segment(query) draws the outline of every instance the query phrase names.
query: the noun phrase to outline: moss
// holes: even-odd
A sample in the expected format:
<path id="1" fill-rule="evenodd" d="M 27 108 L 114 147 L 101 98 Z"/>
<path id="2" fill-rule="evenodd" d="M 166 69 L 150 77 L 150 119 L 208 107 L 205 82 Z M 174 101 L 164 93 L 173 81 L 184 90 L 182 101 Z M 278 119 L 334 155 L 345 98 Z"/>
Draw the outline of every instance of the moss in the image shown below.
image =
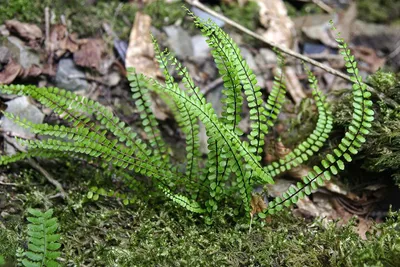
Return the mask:
<path id="1" fill-rule="evenodd" d="M 317 5 L 313 3 L 305 3 L 305 4 L 298 1 L 295 1 L 295 3 L 292 3 L 285 1 L 284 3 L 287 9 L 289 17 L 307 16 L 305 15 L 320 14 L 325 12 Z"/>
<path id="2" fill-rule="evenodd" d="M 61 14 L 65 16 L 70 30 L 77 33 L 83 37 L 91 37 L 102 34 L 103 30 L 102 27 L 105 22 L 111 25 L 113 29 L 121 39 L 128 39 L 129 35 L 136 12 L 140 10 L 152 17 L 154 26 L 160 28 L 174 23 L 178 20 L 183 19 L 186 14 L 179 2 L 169 3 L 160 0 L 150 3 L 142 8 L 133 3 L 127 3 L 116 0 L 100 0 L 92 5 L 88 5 L 86 0 L 71 0 L 66 2 L 62 0 L 48 0 L 40 1 L 18 0 L 12 1 L 11 0 L 0 3 L 0 9 L 5 11 L 0 13 L 0 25 L 7 19 L 16 19 L 25 22 L 35 23 L 40 25 L 44 25 L 44 11 L 45 7 L 49 7 L 56 16 L 55 22 L 59 22 Z"/>
<path id="3" fill-rule="evenodd" d="M 374 110 L 376 115 L 371 132 L 367 139 L 367 142 L 363 145 L 363 149 L 356 158 L 363 160 L 358 162 L 366 170 L 372 172 L 378 172 L 393 178 L 400 187 L 400 108 L 395 109 L 389 106 L 383 101 L 375 97 L 375 101 Z M 379 71 L 369 77 L 368 82 L 376 89 L 398 103 L 400 103 L 400 80 L 398 75 L 390 72 Z M 349 93 L 344 93 L 334 105 L 334 110 L 335 122 L 339 127 L 346 127 L 351 119 L 351 111 L 348 106 L 351 102 L 351 98 Z"/>
<path id="4" fill-rule="evenodd" d="M 400 2 L 397 0 L 357 0 L 358 14 L 359 18 L 363 20 L 368 22 L 383 23 L 394 23 L 400 21 Z"/>
<path id="5" fill-rule="evenodd" d="M 370 266 L 398 266 L 400 249 L 399 214 L 394 213 L 387 222 L 375 226 L 376 231 L 371 234 L 368 240 L 361 240 L 353 230 L 353 224 L 339 227 L 334 223 L 323 223 L 318 220 L 310 223 L 295 217 L 286 211 L 270 218 L 270 222 L 255 221 L 249 234 L 249 219 L 236 217 L 231 210 L 220 211 L 214 218 L 212 225 L 204 224 L 205 218 L 181 209 L 166 199 L 154 198 L 150 201 L 142 201 L 149 192 L 137 192 L 138 202 L 133 205 L 125 206 L 119 201 L 113 198 L 102 198 L 97 201 L 88 201 L 85 197 L 89 181 L 94 179 L 100 183 L 117 179 L 111 172 L 94 172 L 93 168 L 74 161 L 58 161 L 43 166 L 62 182 L 71 200 L 69 204 L 58 199 L 48 199 L 55 193 L 55 189 L 36 173 L 23 171 L 24 175 L 7 174 L 19 185 L 28 184 L 33 186 L 14 187 L 8 196 L 7 203 L 21 202 L 24 209 L 16 209 L 19 215 L 12 220 L 4 220 L 5 229 L 0 229 L 0 253 L 13 262 L 16 249 L 24 246 L 26 224 L 23 210 L 30 206 L 42 208 L 51 206 L 55 211 L 54 216 L 59 218 L 62 240 L 62 257 L 65 265 L 90 266 L 271 266 L 359 266 L 366 264 Z M 45 202 L 39 203 L 34 196 L 45 196 Z"/>

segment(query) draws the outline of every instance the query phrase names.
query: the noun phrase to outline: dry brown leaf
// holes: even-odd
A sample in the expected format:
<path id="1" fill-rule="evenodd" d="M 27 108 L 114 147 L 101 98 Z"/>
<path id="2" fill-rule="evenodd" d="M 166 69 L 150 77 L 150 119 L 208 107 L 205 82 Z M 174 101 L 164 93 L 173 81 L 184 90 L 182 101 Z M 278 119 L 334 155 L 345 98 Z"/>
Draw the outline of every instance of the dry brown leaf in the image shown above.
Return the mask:
<path id="1" fill-rule="evenodd" d="M 16 62 L 11 58 L 8 63 L 4 67 L 2 71 L 0 71 L 0 84 L 9 84 L 13 82 L 17 77 L 25 78 L 30 77 L 36 77 L 43 73 L 42 68 L 36 65 L 33 65 L 26 69 L 23 68 L 20 64 Z"/>
<path id="2" fill-rule="evenodd" d="M 266 28 L 265 32 L 261 34 L 265 39 L 272 42 L 285 47 L 290 48 L 293 46 L 293 38 L 292 34 L 295 32 L 294 23 L 287 14 L 287 10 L 282 0 L 259 0 L 257 2 L 260 8 L 259 16 L 261 24 Z M 284 70 L 285 77 L 287 82 L 287 90 L 296 104 L 299 104 L 301 100 L 306 96 L 298 79 L 293 68 L 287 66 Z"/>
<path id="3" fill-rule="evenodd" d="M 150 33 L 151 21 L 151 17 L 143 13 L 137 12 L 135 18 L 134 24 L 130 34 L 129 45 L 127 50 L 125 62 L 126 68 L 131 67 L 135 68 L 137 72 L 153 78 L 161 78 L 163 77 L 155 58 L 155 54 Z M 171 114 L 168 109 L 156 95 L 152 95 L 152 103 L 151 108 L 157 119 L 164 120 Z"/>
<path id="4" fill-rule="evenodd" d="M 378 57 L 378 56 L 375 50 L 371 48 L 363 46 L 356 46 L 358 47 L 352 48 L 353 55 L 358 59 L 368 64 L 371 67 L 366 71 L 373 73 L 377 71 L 380 68 L 384 66 L 386 62 L 385 58 Z M 360 65 L 359 68 L 363 68 Z"/>
<path id="5" fill-rule="evenodd" d="M 74 53 L 73 58 L 75 63 L 80 66 L 85 67 L 94 68 L 100 71 L 101 67 L 101 63 L 106 51 L 106 47 L 103 40 L 101 39 L 87 39 L 85 43 L 81 45 L 79 50 Z"/>
<path id="6" fill-rule="evenodd" d="M 266 30 L 265 32 L 261 34 L 266 39 L 273 42 L 290 48 L 293 40 L 292 35 L 294 29 L 294 25 L 292 21 L 287 14 L 287 10 L 282 0 L 259 0 L 257 2 L 260 8 L 259 14 L 260 22 Z"/>
<path id="7" fill-rule="evenodd" d="M 37 26 L 33 24 L 23 23 L 16 20 L 8 20 L 4 23 L 9 31 L 16 34 L 26 40 L 34 43 L 42 39 L 43 38 L 43 34 L 40 28 Z"/>
<path id="8" fill-rule="evenodd" d="M 250 201 L 251 207 L 251 215 L 257 214 L 257 213 L 261 212 L 267 208 L 267 206 L 262 196 L 257 194 L 253 194 L 251 198 L 251 203 Z"/>
<path id="9" fill-rule="evenodd" d="M 76 52 L 79 48 L 79 41 L 76 36 L 77 35 L 71 34 L 69 34 L 66 26 L 61 24 L 57 25 L 55 25 L 52 29 L 50 35 L 50 39 L 48 40 L 47 47 L 50 53 L 57 59 L 64 55 L 67 51 L 72 53 Z"/>
<path id="10" fill-rule="evenodd" d="M 308 15 L 300 17 L 294 18 L 295 26 L 298 33 L 302 32 L 309 38 L 313 40 L 317 40 L 327 46 L 337 48 L 337 42 L 335 41 L 335 37 L 330 30 L 331 27 L 328 21 L 332 20 L 332 15 L 328 14 L 315 14 L 313 15 Z M 350 40 L 352 26 L 356 18 L 357 13 L 355 2 L 349 6 L 349 8 L 343 12 L 339 13 L 338 17 L 334 22 L 335 26 L 341 34 L 341 37 L 346 40 Z"/>
<path id="11" fill-rule="evenodd" d="M 22 70 L 22 69 L 21 65 L 15 62 L 14 60 L 10 59 L 8 63 L 3 69 L 0 73 L 0 84 L 9 84 L 11 83 L 15 80 L 16 76 L 17 78 Z"/>
<path id="12" fill-rule="evenodd" d="M 130 67 L 134 67 L 138 73 L 141 73 L 147 76 L 152 78 L 161 77 L 162 75 L 159 69 L 158 65 L 155 60 L 155 54 L 151 37 L 150 33 L 151 21 L 151 17 L 147 15 L 137 11 L 135 18 L 134 24 L 130 34 L 129 45 L 127 50 L 125 63 L 127 68 Z"/>

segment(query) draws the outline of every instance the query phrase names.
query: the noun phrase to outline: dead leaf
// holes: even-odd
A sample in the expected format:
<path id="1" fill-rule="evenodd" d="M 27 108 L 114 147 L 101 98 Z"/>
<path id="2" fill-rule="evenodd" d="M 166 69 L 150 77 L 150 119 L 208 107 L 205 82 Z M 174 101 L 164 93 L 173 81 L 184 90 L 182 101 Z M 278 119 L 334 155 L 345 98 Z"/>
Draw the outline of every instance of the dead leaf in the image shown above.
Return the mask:
<path id="1" fill-rule="evenodd" d="M 313 40 L 317 40 L 327 46 L 337 48 L 337 42 L 335 41 L 335 37 L 332 33 L 331 28 L 329 21 L 332 20 L 332 15 L 328 14 L 316 14 L 314 15 L 310 15 L 294 18 L 294 20 L 296 27 L 296 31 L 299 33 L 303 33 L 309 38 Z M 346 40 L 350 40 L 352 26 L 356 18 L 357 14 L 356 4 L 352 3 L 347 10 L 338 14 L 337 18 L 334 21 L 335 26 L 340 33 L 342 38 Z"/>
<path id="2" fill-rule="evenodd" d="M 137 72 L 153 78 L 162 78 L 163 76 L 155 59 L 155 54 L 150 33 L 151 21 L 151 17 L 138 11 L 135 16 L 135 20 L 130 35 L 129 44 L 126 55 L 125 62 L 126 68 L 131 67 L 135 68 Z M 155 94 L 152 94 L 152 103 L 151 108 L 157 119 L 164 120 L 169 117 L 171 113 L 169 110 Z"/>
<path id="3" fill-rule="evenodd" d="M 251 202 L 250 203 L 252 208 L 250 213 L 253 215 L 263 211 L 267 208 L 267 206 L 262 196 L 257 194 L 253 194 L 251 198 Z"/>
<path id="4" fill-rule="evenodd" d="M 75 34 L 69 34 L 66 26 L 61 24 L 54 26 L 51 31 L 50 35 L 50 39 L 46 45 L 48 50 L 51 55 L 57 59 L 64 55 L 67 51 L 72 53 L 76 52 L 79 48 L 79 42 Z"/>
<path id="5" fill-rule="evenodd" d="M 87 39 L 85 43 L 80 46 L 79 50 L 74 53 L 73 58 L 75 63 L 80 66 L 85 67 L 94 68 L 100 71 L 101 69 L 101 64 L 106 52 L 106 47 L 102 39 Z"/>
<path id="6" fill-rule="evenodd" d="M 40 28 L 37 26 L 33 24 L 23 23 L 16 20 L 8 20 L 4 23 L 9 31 L 16 34 L 26 40 L 34 43 L 41 40 L 43 38 L 43 34 Z"/>
<path id="7" fill-rule="evenodd" d="M 23 68 L 20 64 L 16 62 L 11 58 L 8 63 L 3 69 L 0 73 L 0 84 L 9 84 L 13 82 L 17 77 L 25 78 L 30 77 L 36 77 L 43 73 L 42 69 L 38 66 L 37 65 L 33 65 L 26 69 Z"/>
<path id="8" fill-rule="evenodd" d="M 323 185 L 322 188 L 324 188 L 331 192 L 346 196 L 352 197 L 354 196 L 348 194 L 350 194 L 345 188 L 345 186 L 338 181 L 332 179 L 332 180 L 329 181 L 325 180 Z M 306 176 L 312 169 L 306 165 L 300 165 L 287 171 L 287 174 L 294 179 L 302 181 L 302 177 Z M 281 141 L 277 141 L 275 144 L 275 152 L 277 156 L 277 157 L 282 159 L 288 154 L 292 151 L 292 150 L 284 146 L 284 145 Z"/>
<path id="9" fill-rule="evenodd" d="M 0 73 L 0 84 L 9 84 L 13 82 L 14 81 L 16 77 L 18 77 L 22 69 L 21 65 L 17 63 L 12 59 L 10 59 L 8 63 Z"/>
<path id="10" fill-rule="evenodd" d="M 358 46 L 353 48 L 352 49 L 353 55 L 359 60 L 360 60 L 368 64 L 370 67 L 367 71 L 371 73 L 375 72 L 380 68 L 384 66 L 386 62 L 385 58 L 378 57 L 378 56 L 375 50 L 371 48 L 363 46 Z M 361 66 L 358 67 L 361 68 Z"/>
<path id="11" fill-rule="evenodd" d="M 155 54 L 151 37 L 150 33 L 151 21 L 151 17 L 147 15 L 137 11 L 135 18 L 134 24 L 130 34 L 129 45 L 127 51 L 125 62 L 126 67 L 134 67 L 138 73 L 141 73 L 149 77 L 155 78 L 158 77 L 163 77 L 159 69 L 158 65 L 155 60 Z"/>
<path id="12" fill-rule="evenodd" d="M 293 40 L 292 35 L 294 29 L 294 25 L 292 21 L 287 14 L 287 10 L 282 0 L 261 0 L 257 2 L 260 8 L 259 14 L 260 22 L 266 30 L 262 35 L 266 39 L 273 42 L 290 48 Z"/>
<path id="13" fill-rule="evenodd" d="M 265 32 L 261 34 L 265 39 L 277 44 L 290 48 L 293 46 L 293 34 L 295 31 L 294 24 L 288 15 L 286 7 L 282 0 L 261 0 L 257 2 L 260 7 L 259 15 L 261 24 L 266 28 Z M 284 70 L 285 77 L 287 82 L 287 90 L 297 105 L 306 96 L 297 77 L 293 68 L 287 66 Z"/>

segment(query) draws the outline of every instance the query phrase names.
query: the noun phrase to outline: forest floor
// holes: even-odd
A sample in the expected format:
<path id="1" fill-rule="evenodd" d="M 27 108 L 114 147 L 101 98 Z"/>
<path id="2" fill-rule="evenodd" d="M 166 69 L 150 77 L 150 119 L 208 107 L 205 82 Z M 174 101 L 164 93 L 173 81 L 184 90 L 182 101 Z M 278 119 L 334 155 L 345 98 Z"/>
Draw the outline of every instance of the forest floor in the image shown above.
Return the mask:
<path id="1" fill-rule="evenodd" d="M 327 26 L 331 18 L 349 44 L 359 63 L 361 76 L 376 89 L 374 109 L 377 115 L 372 132 L 362 150 L 346 170 L 292 209 L 273 216 L 267 220 L 250 223 L 248 218 L 237 218 L 229 208 L 214 215 L 212 223 L 175 205 L 158 191 L 133 193 L 125 188 L 120 174 L 98 169 L 89 162 L 70 159 L 25 161 L 5 167 L 0 171 L 0 251 L 9 266 L 15 266 L 17 248 L 26 248 L 27 208 L 53 209 L 60 224 L 62 252 L 59 262 L 66 266 L 349 266 L 400 266 L 399 190 L 400 176 L 400 83 L 398 72 L 400 65 L 400 4 L 395 2 L 381 6 L 382 14 L 372 7 L 370 1 L 324 1 L 327 5 L 298 1 L 263 1 L 245 2 L 233 0 L 211 5 L 212 9 L 262 36 L 273 40 L 335 69 L 344 70 L 345 66 Z M 221 111 L 222 84 L 209 49 L 179 1 L 94 1 L 85 0 L 59 1 L 35 1 L 17 0 L 0 6 L 0 56 L 0 83 L 17 83 L 60 87 L 99 101 L 146 139 L 138 122 L 139 112 L 131 100 L 129 84 L 126 78 L 126 66 L 134 66 L 138 71 L 157 78 L 160 72 L 148 53 L 152 44 L 142 35 L 150 31 L 162 47 L 169 47 L 188 69 L 196 83 L 217 111 Z M 311 94 L 301 62 L 288 56 L 285 77 L 288 89 L 284 110 L 273 133 L 267 136 L 268 146 L 263 160 L 265 164 L 281 156 L 311 133 L 316 121 L 317 113 L 310 98 Z M 335 119 L 334 130 L 320 155 L 315 156 L 310 163 L 315 162 L 340 140 L 351 118 L 350 82 L 310 65 L 320 83 L 321 90 L 328 95 Z M 278 66 L 276 56 L 266 44 L 247 35 L 230 24 L 212 17 L 239 44 L 243 56 L 257 76 L 258 84 L 266 95 L 271 89 L 274 69 Z M 2 110 L 27 114 L 27 118 L 36 122 L 59 123 L 63 122 L 52 111 L 34 103 L 29 98 L 1 95 Z M 184 140 L 169 110 L 155 98 L 153 111 L 161 126 L 163 135 L 178 156 L 184 149 Z M 11 154 L 17 148 L 13 137 L 33 138 L 33 134 L 2 119 L 1 132 L 2 152 Z M 311 168 L 305 165 L 278 178 L 275 185 L 260 189 L 257 193 L 268 192 L 267 198 L 279 195 Z M 135 201 L 125 206 L 122 199 L 96 195 L 96 188 L 111 189 L 128 195 Z M 244 110 L 241 129 L 247 133 L 250 127 L 248 111 Z M 200 131 L 201 148 L 204 153 L 207 148 L 206 132 Z M 196 15 L 206 18 L 208 14 L 192 8 Z M 274 8 L 276 12 L 272 14 L 267 11 Z"/>

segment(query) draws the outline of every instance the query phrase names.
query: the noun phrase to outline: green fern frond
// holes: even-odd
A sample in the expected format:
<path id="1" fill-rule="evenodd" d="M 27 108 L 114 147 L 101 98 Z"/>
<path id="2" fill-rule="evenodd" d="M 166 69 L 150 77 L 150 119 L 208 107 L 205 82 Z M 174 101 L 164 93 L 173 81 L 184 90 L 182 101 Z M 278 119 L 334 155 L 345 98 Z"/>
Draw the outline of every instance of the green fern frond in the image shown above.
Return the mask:
<path id="1" fill-rule="evenodd" d="M 145 132 L 148 136 L 149 141 L 151 146 L 153 150 L 154 155 L 159 155 L 164 157 L 166 155 L 166 146 L 163 140 L 162 140 L 160 131 L 158 127 L 158 123 L 155 117 L 150 108 L 151 104 L 149 91 L 146 85 L 145 80 L 143 74 L 137 74 L 134 68 L 128 68 L 128 73 L 127 77 L 130 82 L 130 85 L 132 93 L 132 97 L 135 101 L 135 103 L 140 113 L 140 118 Z"/>
<path id="2" fill-rule="evenodd" d="M 283 81 L 283 75 L 285 63 L 284 57 L 282 55 L 278 50 L 274 50 L 277 55 L 278 64 L 279 68 L 274 76 L 274 80 L 272 89 L 270 93 L 266 102 L 264 110 L 266 119 L 266 123 L 269 127 L 273 127 L 274 123 L 276 120 L 281 110 L 283 103 L 285 99 L 286 91 L 286 87 Z"/>
<path id="3" fill-rule="evenodd" d="M 332 129 L 333 118 L 331 112 L 328 108 L 328 103 L 325 101 L 326 97 L 324 97 L 318 87 L 318 81 L 311 71 L 307 70 L 310 86 L 313 90 L 312 92 L 318 111 L 318 120 L 314 131 L 308 136 L 306 140 L 301 143 L 291 152 L 283 158 L 270 164 L 266 167 L 270 172 L 273 177 L 281 173 L 289 170 L 302 164 L 321 149 L 327 139 L 329 134 Z"/>
<path id="4" fill-rule="evenodd" d="M 240 113 L 241 115 L 243 101 L 242 94 L 242 85 L 241 85 L 237 70 L 232 63 L 231 58 L 232 50 L 228 47 L 223 45 L 213 33 L 213 31 L 208 28 L 203 26 L 203 22 L 191 12 L 188 9 L 188 14 L 192 16 L 195 26 L 197 26 L 207 38 L 207 43 L 211 49 L 211 53 L 213 57 L 220 75 L 223 81 L 224 87 L 222 91 L 225 97 L 222 101 L 222 120 L 228 129 L 239 135 L 243 135 L 237 127 L 241 119 Z"/>
<path id="5" fill-rule="evenodd" d="M 59 251 L 61 244 L 59 243 L 60 235 L 55 233 L 60 228 L 56 218 L 52 218 L 53 210 L 50 209 L 44 213 L 38 210 L 29 208 L 28 212 L 33 216 L 26 219 L 31 223 L 28 226 L 28 251 L 24 252 L 25 258 L 21 263 L 26 267 L 36 267 L 47 266 L 45 267 L 61 266 L 56 260 L 61 254 Z"/>
<path id="6" fill-rule="evenodd" d="M 205 22 L 197 19 L 197 23 L 195 19 L 195 25 L 201 29 L 204 35 L 210 39 L 214 39 L 209 42 L 219 42 L 226 50 L 229 57 L 228 59 L 230 62 L 229 66 L 234 67 L 240 82 L 243 85 L 244 93 L 246 97 L 250 111 L 251 129 L 252 129 L 248 137 L 250 141 L 250 145 L 249 148 L 250 152 L 254 153 L 257 161 L 261 161 L 261 155 L 263 148 L 265 134 L 269 131 L 266 123 L 265 110 L 262 104 L 263 103 L 261 89 L 257 84 L 256 76 L 255 75 L 241 55 L 239 48 L 225 32 L 210 20 Z"/>
<path id="7" fill-rule="evenodd" d="M 352 155 L 357 154 L 362 144 L 366 141 L 365 136 L 369 133 L 369 129 L 374 118 L 374 112 L 371 108 L 373 103 L 370 99 L 371 93 L 367 91 L 367 85 L 363 83 L 357 67 L 357 63 L 348 46 L 343 39 L 338 36 L 336 40 L 340 49 L 340 54 L 344 57 L 346 69 L 351 76 L 353 83 L 352 87 L 353 95 L 353 118 L 345 135 L 342 139 L 337 148 L 333 149 L 333 154 L 327 154 L 325 158 L 321 161 L 320 166 L 314 166 L 312 171 L 302 178 L 304 182 L 298 182 L 296 186 L 291 186 L 288 191 L 283 194 L 282 197 L 278 197 L 269 203 L 267 210 L 259 214 L 261 217 L 265 217 L 267 213 L 271 214 L 282 209 L 283 205 L 288 206 L 309 194 L 320 186 L 324 185 L 325 181 L 331 179 L 332 175 L 336 175 L 341 170 L 345 168 L 344 162 L 348 162 L 352 161 Z"/>

